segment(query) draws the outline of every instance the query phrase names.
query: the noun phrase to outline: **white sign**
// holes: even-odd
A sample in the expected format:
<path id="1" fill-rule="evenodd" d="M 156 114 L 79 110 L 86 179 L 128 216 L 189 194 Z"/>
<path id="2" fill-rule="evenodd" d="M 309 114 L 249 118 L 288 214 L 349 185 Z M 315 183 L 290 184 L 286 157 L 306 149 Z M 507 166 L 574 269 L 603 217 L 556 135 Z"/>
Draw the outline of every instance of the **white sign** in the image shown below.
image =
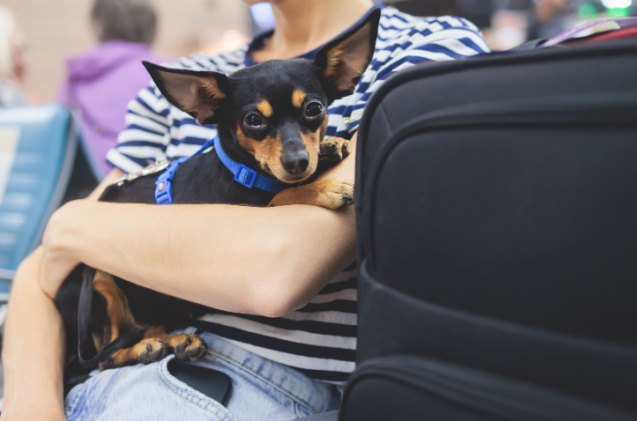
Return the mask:
<path id="1" fill-rule="evenodd" d="M 2 204 L 7 185 L 9 179 L 10 171 L 16 155 L 20 131 L 18 127 L 8 127 L 4 128 L 0 128 L 0 205 Z"/>

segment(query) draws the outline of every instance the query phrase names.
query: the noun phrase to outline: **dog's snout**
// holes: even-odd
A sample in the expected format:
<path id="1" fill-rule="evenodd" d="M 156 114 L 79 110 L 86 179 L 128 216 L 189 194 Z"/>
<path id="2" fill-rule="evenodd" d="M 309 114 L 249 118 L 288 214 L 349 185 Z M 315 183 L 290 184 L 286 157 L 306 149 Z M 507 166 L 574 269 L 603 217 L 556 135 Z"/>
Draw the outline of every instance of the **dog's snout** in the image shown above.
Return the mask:
<path id="1" fill-rule="evenodd" d="M 281 157 L 281 163 L 284 169 L 288 172 L 295 175 L 303 172 L 308 168 L 309 162 L 309 153 L 302 143 L 294 142 L 285 142 Z"/>
<path id="2" fill-rule="evenodd" d="M 282 157 L 281 162 L 285 170 L 292 174 L 299 174 L 305 171 L 309 164 L 309 155 L 307 151 L 303 151 L 296 154 L 286 157 Z"/>

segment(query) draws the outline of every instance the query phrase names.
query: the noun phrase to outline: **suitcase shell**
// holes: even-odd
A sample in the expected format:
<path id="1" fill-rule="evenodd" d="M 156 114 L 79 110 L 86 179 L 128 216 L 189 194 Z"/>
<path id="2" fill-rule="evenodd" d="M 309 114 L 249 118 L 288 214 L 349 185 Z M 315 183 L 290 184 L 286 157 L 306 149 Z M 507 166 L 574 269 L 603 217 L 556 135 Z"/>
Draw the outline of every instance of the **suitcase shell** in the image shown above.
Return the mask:
<path id="1" fill-rule="evenodd" d="M 637 410 L 637 281 L 637 164 L 637 39 L 561 48 L 550 48 L 513 54 L 494 54 L 464 61 L 418 65 L 393 77 L 371 98 L 359 131 L 356 198 L 359 274 L 359 367 L 346 388 L 341 419 L 360 419 L 383 412 L 401 414 L 394 419 L 420 419 L 433 407 L 431 396 L 454 410 L 465 408 L 459 419 L 630 419 Z M 385 367 L 409 361 L 411 373 L 423 372 L 426 386 L 410 386 Z M 512 395 L 478 393 L 498 386 Z M 414 395 L 404 403 L 391 403 L 407 390 Z M 441 408 L 432 418 L 458 418 Z"/>

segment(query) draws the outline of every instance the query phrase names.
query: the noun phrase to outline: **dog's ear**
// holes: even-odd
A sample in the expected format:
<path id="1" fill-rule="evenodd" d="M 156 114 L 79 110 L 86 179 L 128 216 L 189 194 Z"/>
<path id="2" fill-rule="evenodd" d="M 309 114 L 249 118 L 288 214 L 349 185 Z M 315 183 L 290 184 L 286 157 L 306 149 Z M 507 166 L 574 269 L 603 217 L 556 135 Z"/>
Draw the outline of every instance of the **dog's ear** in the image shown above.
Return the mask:
<path id="1" fill-rule="evenodd" d="M 328 96 L 333 100 L 351 94 L 363 73 L 371 61 L 374 50 L 381 13 L 381 9 L 375 9 L 363 20 L 348 31 L 321 48 L 315 57 L 315 63 L 319 68 L 324 79 L 327 83 Z"/>
<path id="2" fill-rule="evenodd" d="M 158 88 L 168 101 L 197 120 L 198 124 L 215 124 L 217 112 L 223 99 L 227 96 L 229 88 L 229 78 L 223 74 L 215 72 L 182 70 L 162 67 L 149 62 L 144 61 L 143 64 Z"/>

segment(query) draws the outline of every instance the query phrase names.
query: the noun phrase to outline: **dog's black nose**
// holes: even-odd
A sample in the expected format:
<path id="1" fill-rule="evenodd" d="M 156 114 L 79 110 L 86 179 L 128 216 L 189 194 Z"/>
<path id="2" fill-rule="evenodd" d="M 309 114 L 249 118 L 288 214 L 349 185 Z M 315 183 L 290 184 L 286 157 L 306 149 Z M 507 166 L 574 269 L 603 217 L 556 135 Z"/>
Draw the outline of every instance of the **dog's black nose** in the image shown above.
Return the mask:
<path id="1" fill-rule="evenodd" d="M 309 164 L 309 153 L 305 150 L 297 150 L 299 151 L 290 152 L 282 154 L 281 158 L 281 162 L 285 170 L 291 174 L 295 175 L 304 172 L 307 168 Z"/>

